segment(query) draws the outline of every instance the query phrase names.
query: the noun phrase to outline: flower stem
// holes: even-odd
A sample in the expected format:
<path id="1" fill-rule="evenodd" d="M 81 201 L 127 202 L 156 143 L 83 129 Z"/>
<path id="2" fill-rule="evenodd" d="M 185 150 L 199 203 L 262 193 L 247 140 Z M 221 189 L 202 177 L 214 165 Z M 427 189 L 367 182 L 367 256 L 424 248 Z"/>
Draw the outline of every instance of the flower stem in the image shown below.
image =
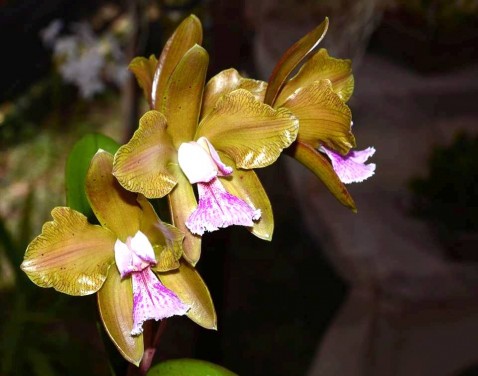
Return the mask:
<path id="1" fill-rule="evenodd" d="M 147 373 L 151 366 L 158 347 L 159 347 L 160 339 L 166 327 L 166 321 L 168 320 L 164 319 L 160 321 L 153 338 L 153 333 L 155 325 L 154 321 L 151 320 L 144 323 L 143 325 L 144 331 L 143 331 L 145 350 L 139 367 L 137 367 L 132 364 L 130 364 L 128 369 L 127 376 L 143 376 Z"/>

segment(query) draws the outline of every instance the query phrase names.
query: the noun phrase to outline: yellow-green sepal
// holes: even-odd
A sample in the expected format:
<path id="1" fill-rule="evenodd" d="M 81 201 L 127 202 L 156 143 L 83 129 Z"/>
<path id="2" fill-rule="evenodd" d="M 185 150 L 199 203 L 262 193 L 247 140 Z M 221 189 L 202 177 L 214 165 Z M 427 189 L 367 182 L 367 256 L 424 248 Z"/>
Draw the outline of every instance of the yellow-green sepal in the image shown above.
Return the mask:
<path id="1" fill-rule="evenodd" d="M 299 121 L 289 110 L 282 108 L 276 110 L 256 100 L 253 94 L 244 89 L 238 89 L 220 98 L 213 109 L 200 123 L 195 139 L 205 137 L 214 145 L 215 149 L 224 153 L 234 160 L 235 164 L 238 168 L 248 169 L 265 167 L 276 161 L 283 149 L 287 147 L 296 139 L 299 125 Z"/>
<path id="2" fill-rule="evenodd" d="M 137 199 L 142 209 L 142 213 L 140 229 L 147 237 L 151 243 L 155 252 L 156 264 L 151 266 L 154 271 L 163 272 L 179 268 L 179 260 L 183 253 L 182 246 L 184 235 L 180 230 L 175 227 L 164 222 L 159 218 L 150 202 L 142 195 L 138 195 Z"/>
<path id="3" fill-rule="evenodd" d="M 113 155 L 104 151 L 100 151 L 93 157 L 87 174 L 85 187 L 89 202 L 96 217 L 102 226 L 108 228 L 120 239 L 124 242 L 128 236 L 133 236 L 140 229 L 140 223 L 141 209 L 136 200 L 137 194 L 125 190 L 118 182 L 112 174 L 113 166 Z"/>
<path id="4" fill-rule="evenodd" d="M 144 350 L 143 335 L 132 336 L 131 333 L 133 326 L 133 301 L 132 282 L 130 277 L 126 278 L 122 280 L 116 266 L 112 266 L 107 279 L 98 293 L 98 305 L 101 319 L 109 336 L 123 357 L 129 362 L 138 366 L 143 356 Z"/>
<path id="5" fill-rule="evenodd" d="M 207 329 L 212 329 L 217 330 L 217 318 L 213 302 L 207 286 L 195 268 L 183 260 L 181 260 L 179 269 L 165 273 L 157 273 L 160 280 L 164 285 L 178 295 L 182 302 L 191 306 L 187 314 L 188 317 L 197 324 Z"/>
<path id="6" fill-rule="evenodd" d="M 354 88 L 354 78 L 352 72 L 352 64 L 350 59 L 338 59 L 330 57 L 326 49 L 319 49 L 312 57 L 305 62 L 296 75 L 289 80 L 284 86 L 279 95 L 276 101 L 276 105 L 279 106 L 286 101 L 288 97 L 294 93 L 299 88 L 308 86 L 312 82 L 326 79 L 330 81 L 332 90 L 336 93 L 343 102 L 347 102 L 352 95 Z"/>
<path id="7" fill-rule="evenodd" d="M 132 60 L 128 66 L 128 68 L 135 76 L 139 85 L 143 90 L 143 94 L 149 105 L 149 108 L 153 108 L 153 104 L 152 91 L 153 81 L 156 69 L 157 69 L 158 61 L 154 55 L 150 55 L 149 59 L 144 57 L 136 57 Z"/>
<path id="8" fill-rule="evenodd" d="M 155 73 L 153 81 L 153 104 L 152 109 L 160 110 L 163 106 L 163 96 L 171 76 L 184 55 L 195 45 L 201 45 L 203 37 L 202 26 L 200 21 L 195 15 L 191 15 L 183 20 L 166 43 L 161 53 Z"/>
<path id="9" fill-rule="evenodd" d="M 176 67 L 167 84 L 165 90 L 161 92 L 163 97 L 161 111 L 166 117 L 168 124 L 168 131 L 176 148 L 183 142 L 191 141 L 198 125 L 202 98 L 209 59 L 209 57 L 205 49 L 198 45 L 195 45 L 185 54 Z"/>
<path id="10" fill-rule="evenodd" d="M 237 169 L 234 165 L 233 161 L 223 154 L 221 154 L 221 160 L 227 165 L 233 168 L 232 174 L 225 177 L 220 178 L 221 182 L 228 192 L 240 198 L 246 202 L 252 207 L 261 210 L 261 216 L 259 220 L 254 222 L 253 226 L 248 228 L 251 233 L 263 240 L 271 241 L 274 228 L 274 218 L 271 204 L 266 192 L 256 173 L 252 170 Z"/>
<path id="11" fill-rule="evenodd" d="M 355 139 L 351 131 L 351 123 L 352 117 L 351 112 L 347 105 L 341 100 L 331 87 L 330 81 L 326 80 L 320 80 L 312 83 L 304 88 L 299 89 L 282 105 L 290 110 L 299 120 L 300 127 L 297 139 L 303 143 L 309 144 L 314 148 L 324 145 L 339 152 L 344 155 L 348 153 L 351 148 L 355 146 Z"/>
<path id="12" fill-rule="evenodd" d="M 191 214 L 197 207 L 197 200 L 192 186 L 184 174 L 179 170 L 179 166 L 177 166 L 178 171 L 177 175 L 178 179 L 178 183 L 168 196 L 169 207 L 171 215 L 172 224 L 180 230 L 184 234 L 183 249 L 183 256 L 185 260 L 194 266 L 199 260 L 201 253 L 201 237 L 190 232 L 185 223 Z"/>
<path id="13" fill-rule="evenodd" d="M 291 155 L 316 175 L 325 185 L 328 189 L 341 204 L 356 212 L 357 210 L 353 199 L 333 169 L 331 163 L 318 151 L 309 145 L 297 141 L 292 148 L 288 150 L 289 154 Z"/>
<path id="14" fill-rule="evenodd" d="M 65 169 L 65 178 L 66 198 L 67 206 L 84 214 L 89 220 L 94 221 L 94 215 L 87 198 L 85 190 L 85 186 L 86 176 L 93 157 L 100 149 L 110 152 L 114 154 L 119 149 L 120 145 L 110 138 L 104 135 L 97 133 L 88 133 L 76 142 L 70 152 L 67 159 Z"/>
<path id="15" fill-rule="evenodd" d="M 274 69 L 269 80 L 264 102 L 273 106 L 284 84 L 292 72 L 314 49 L 318 45 L 325 35 L 327 31 L 329 22 L 327 17 L 321 24 L 313 30 L 307 34 L 294 44 L 284 53 Z"/>
<path id="16" fill-rule="evenodd" d="M 167 131 L 167 125 L 165 116 L 157 111 L 152 110 L 147 112 L 141 117 L 139 127 L 136 131 L 131 139 L 127 144 L 120 147 L 115 155 L 113 165 L 113 174 L 124 188 L 130 191 L 140 193 L 149 198 L 157 198 L 162 197 L 169 193 L 177 183 L 176 177 L 172 173 L 170 166 L 176 163 L 176 151 L 173 146 L 171 139 Z"/>
<path id="17" fill-rule="evenodd" d="M 116 237 L 110 230 L 89 223 L 84 215 L 67 207 L 57 207 L 52 210 L 53 221 L 46 222 L 42 229 L 42 233 L 31 242 L 27 248 L 21 268 L 35 284 L 41 287 L 51 287 L 60 292 L 71 295 L 83 296 L 97 292 L 103 284 L 107 276 L 109 267 L 114 261 L 114 255 L 113 251 Z"/>
<path id="18" fill-rule="evenodd" d="M 201 118 L 204 118 L 214 107 L 220 97 L 229 93 L 237 89 L 244 89 L 250 92 L 258 101 L 263 102 L 267 86 L 267 82 L 242 77 L 237 70 L 231 68 L 222 71 L 210 79 L 206 85 L 204 92 L 201 114 Z"/>

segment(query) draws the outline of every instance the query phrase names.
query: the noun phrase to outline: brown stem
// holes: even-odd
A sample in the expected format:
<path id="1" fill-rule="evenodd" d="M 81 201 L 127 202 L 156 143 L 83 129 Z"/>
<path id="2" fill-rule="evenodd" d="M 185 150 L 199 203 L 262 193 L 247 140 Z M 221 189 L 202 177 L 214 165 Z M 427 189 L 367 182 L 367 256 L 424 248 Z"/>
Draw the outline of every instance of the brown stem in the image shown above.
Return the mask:
<path id="1" fill-rule="evenodd" d="M 145 322 L 143 325 L 143 333 L 145 349 L 139 368 L 132 364 L 129 365 L 128 370 L 126 376 L 144 376 L 148 371 L 151 367 L 157 348 L 159 347 L 160 339 L 166 327 L 166 319 L 162 319 L 156 329 L 154 337 L 153 336 L 154 327 L 156 326 L 154 321 L 150 320 Z"/>
<path id="2" fill-rule="evenodd" d="M 162 319 L 160 322 L 153 339 L 151 335 L 153 331 L 149 329 L 149 339 L 145 338 L 145 348 L 143 357 L 139 367 L 140 373 L 141 375 L 145 375 L 151 366 L 153 360 L 157 349 L 159 345 L 160 339 L 165 329 L 166 325 L 166 319 Z M 152 326 L 152 321 L 150 321 L 150 322 Z"/>

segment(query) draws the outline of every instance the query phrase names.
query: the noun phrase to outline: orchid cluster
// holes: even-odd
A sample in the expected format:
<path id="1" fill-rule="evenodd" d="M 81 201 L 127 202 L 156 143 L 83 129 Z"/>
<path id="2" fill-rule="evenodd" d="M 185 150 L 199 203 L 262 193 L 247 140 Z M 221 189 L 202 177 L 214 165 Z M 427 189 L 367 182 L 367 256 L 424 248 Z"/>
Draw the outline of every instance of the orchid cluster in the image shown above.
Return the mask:
<path id="1" fill-rule="evenodd" d="M 45 223 L 40 235 L 29 244 L 21 267 L 35 284 L 68 294 L 81 296 L 97 293 L 100 315 L 107 333 L 126 360 L 138 366 L 143 356 L 143 323 L 148 320 L 160 320 L 176 315 L 185 315 L 207 329 L 216 329 L 216 315 L 208 289 L 195 267 L 200 258 L 202 237 L 204 233 L 234 225 L 245 226 L 254 236 L 271 241 L 274 225 L 271 204 L 254 169 L 269 166 L 284 152 L 295 158 L 318 176 L 341 203 L 355 211 L 355 205 L 343 183 L 362 181 L 374 174 L 375 164 L 364 164 L 374 152 L 373 148 L 354 150 L 355 140 L 351 130 L 351 112 L 346 103 L 352 94 L 354 84 L 350 61 L 331 58 L 324 49 L 314 50 L 327 31 L 327 19 L 291 47 L 278 63 L 268 82 L 242 77 L 234 68 L 222 71 L 207 82 L 208 54 L 202 46 L 202 25 L 192 14 L 181 23 L 167 42 L 160 56 L 136 57 L 129 65 L 143 91 L 150 108 L 140 119 L 138 128 L 128 143 L 120 147 L 114 155 L 100 149 L 92 158 L 85 181 L 85 193 L 98 224 L 90 223 L 85 215 L 68 207 L 58 207 L 52 210 L 53 221 Z M 155 212 L 151 199 L 168 199 L 171 224 L 163 222 Z"/>

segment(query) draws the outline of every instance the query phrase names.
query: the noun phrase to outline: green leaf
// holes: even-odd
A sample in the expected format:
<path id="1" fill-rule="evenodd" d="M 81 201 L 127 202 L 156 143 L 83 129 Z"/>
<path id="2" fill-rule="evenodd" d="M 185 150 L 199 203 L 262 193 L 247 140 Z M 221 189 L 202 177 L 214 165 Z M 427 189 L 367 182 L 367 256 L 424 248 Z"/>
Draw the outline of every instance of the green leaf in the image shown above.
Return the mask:
<path id="1" fill-rule="evenodd" d="M 234 373 L 221 366 L 202 360 L 183 358 L 185 359 L 175 359 L 162 362 L 154 366 L 147 372 L 147 376 L 187 376 L 191 375 L 200 376 L 238 376 Z"/>
<path id="2" fill-rule="evenodd" d="M 66 196 L 67 206 L 84 214 L 89 218 L 93 218 L 93 212 L 89 204 L 85 191 L 85 185 L 86 175 L 92 158 L 100 148 L 113 154 L 120 147 L 115 141 L 108 137 L 101 134 L 94 133 L 90 133 L 81 138 L 73 147 L 67 159 L 65 174 Z"/>

